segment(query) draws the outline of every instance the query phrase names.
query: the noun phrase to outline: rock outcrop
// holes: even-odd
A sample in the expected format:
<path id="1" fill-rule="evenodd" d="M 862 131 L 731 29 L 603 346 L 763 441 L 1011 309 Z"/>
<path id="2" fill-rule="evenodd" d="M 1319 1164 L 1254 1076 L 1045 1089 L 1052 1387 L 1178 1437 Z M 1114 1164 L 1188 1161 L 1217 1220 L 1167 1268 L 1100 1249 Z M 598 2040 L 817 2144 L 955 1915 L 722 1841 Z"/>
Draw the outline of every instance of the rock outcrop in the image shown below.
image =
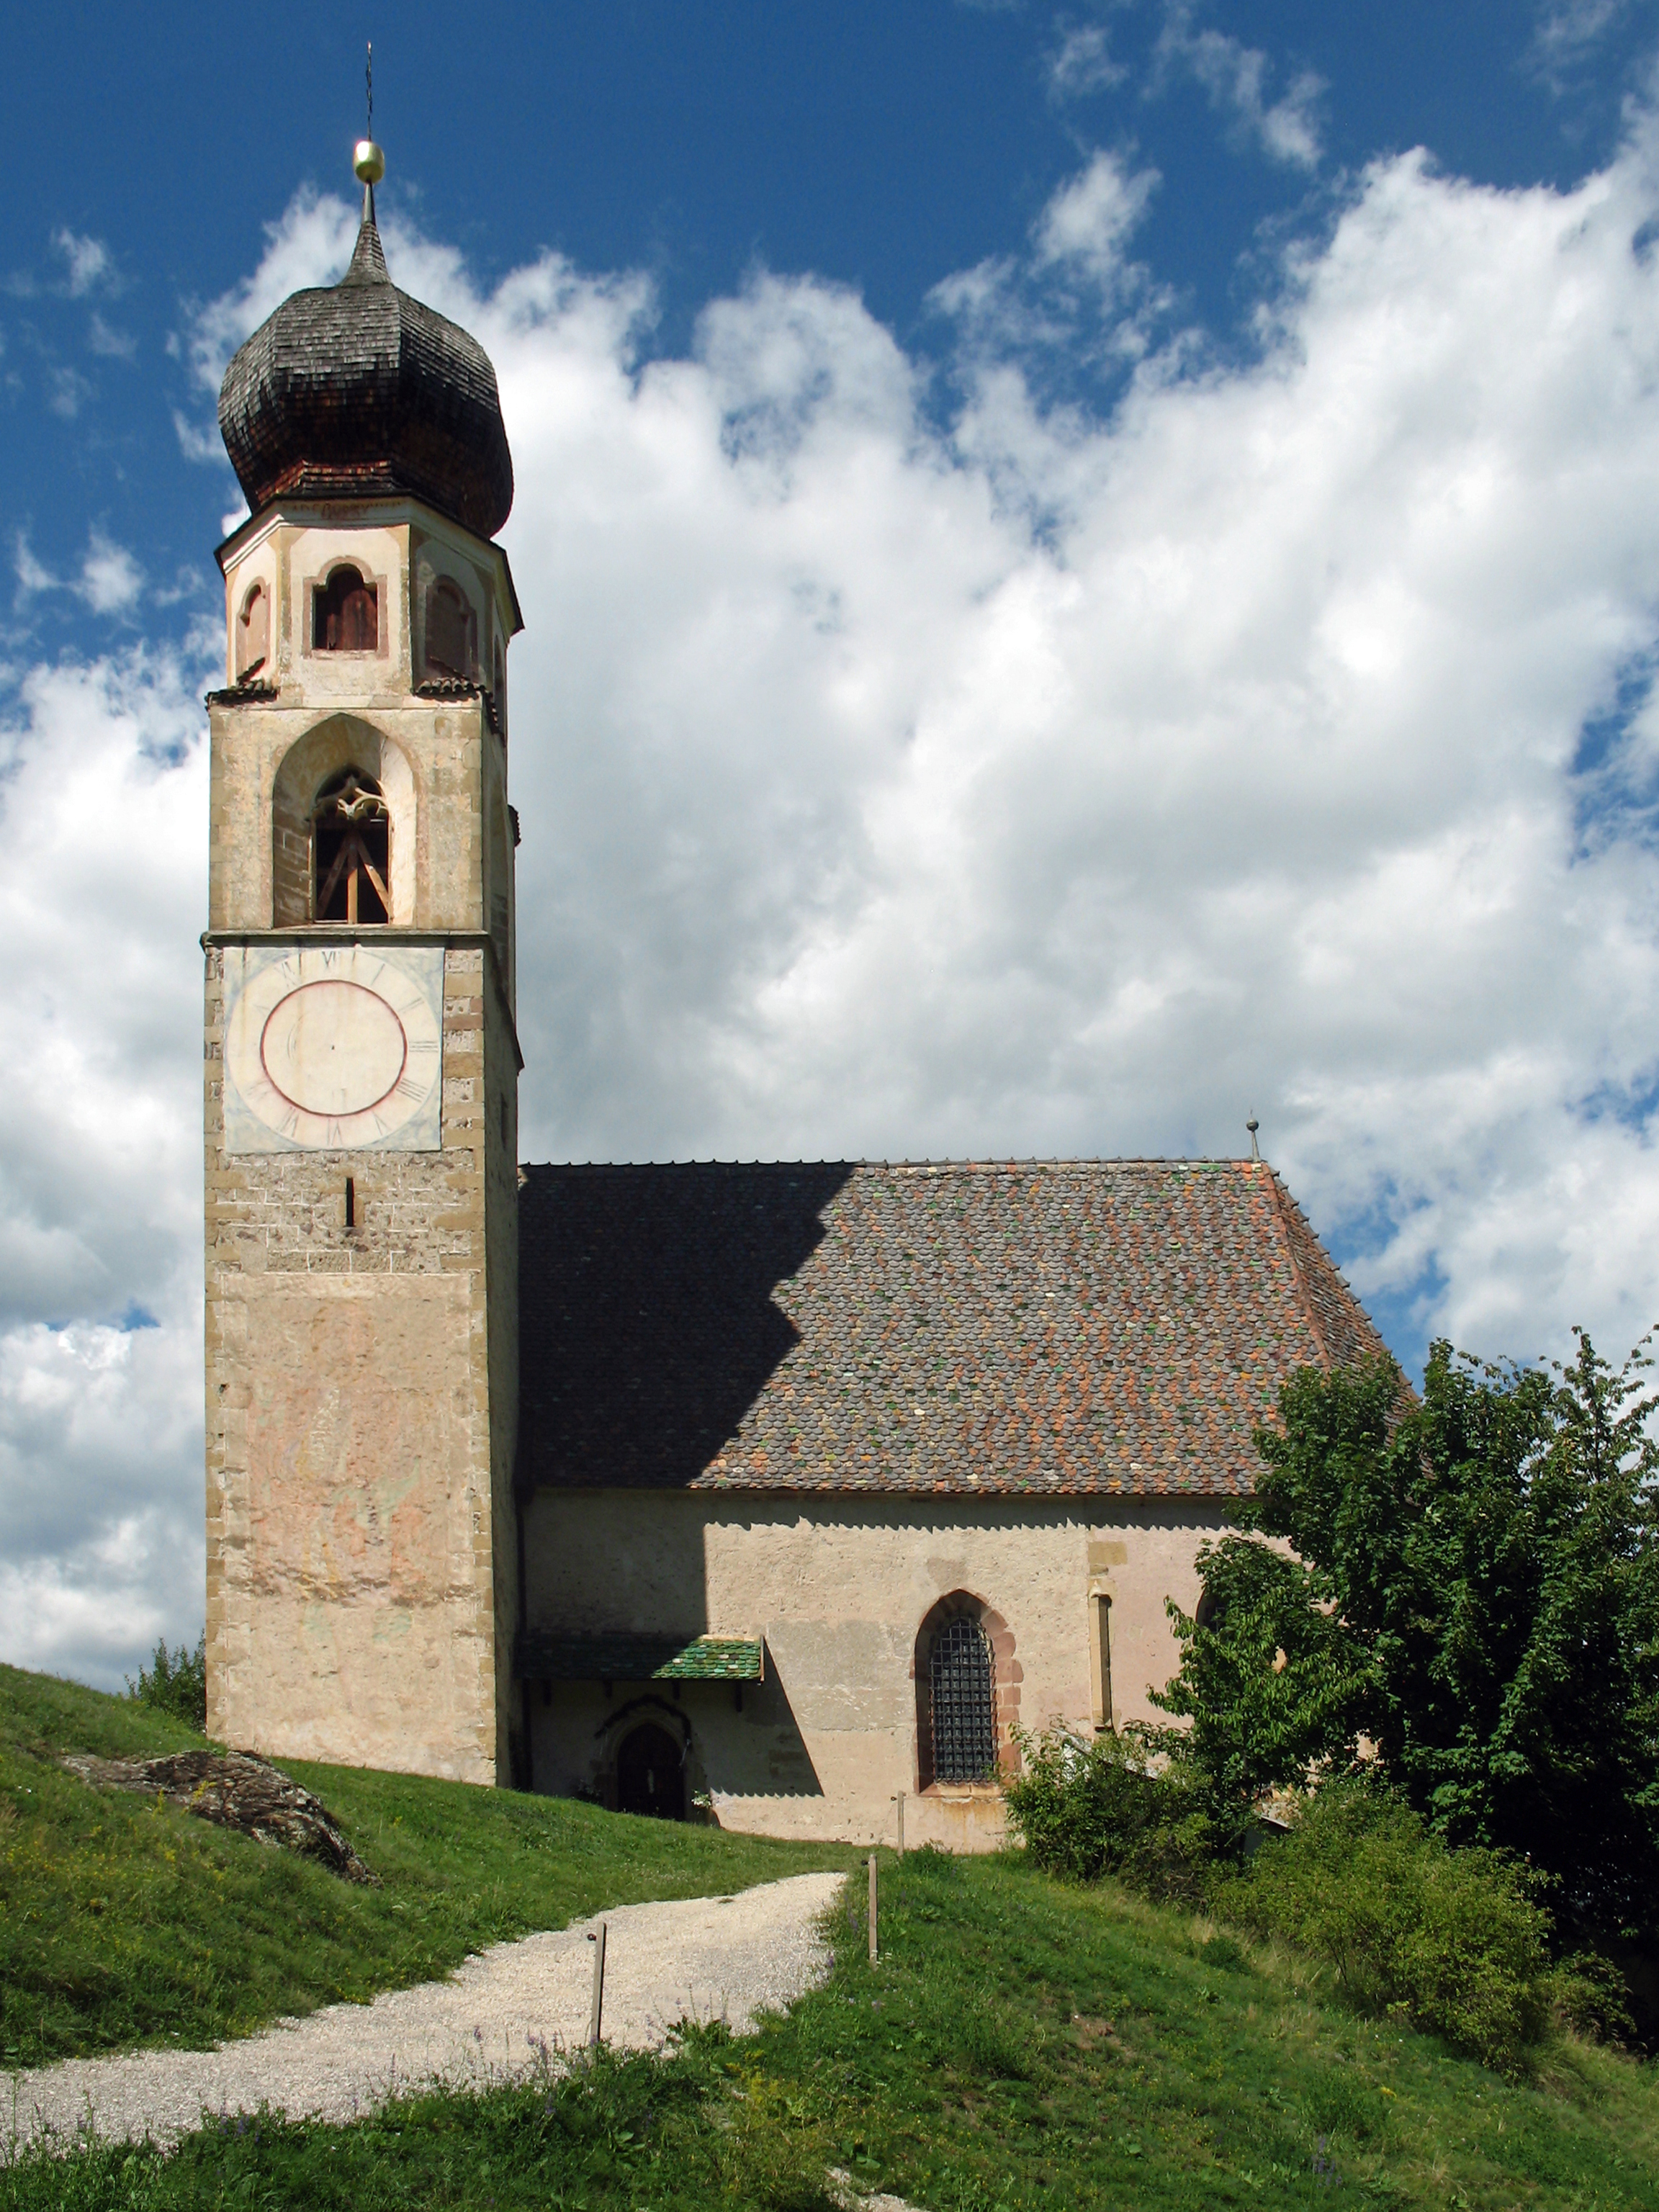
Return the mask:
<path id="1" fill-rule="evenodd" d="M 88 1754 L 67 1755 L 61 1763 L 92 1786 L 162 1797 L 170 1804 L 263 1843 L 280 1846 L 319 1863 L 343 1880 L 378 1886 L 378 1877 L 359 1859 L 334 1817 L 319 1800 L 263 1759 L 248 1753 L 191 1751 L 143 1760 L 108 1759 Z"/>

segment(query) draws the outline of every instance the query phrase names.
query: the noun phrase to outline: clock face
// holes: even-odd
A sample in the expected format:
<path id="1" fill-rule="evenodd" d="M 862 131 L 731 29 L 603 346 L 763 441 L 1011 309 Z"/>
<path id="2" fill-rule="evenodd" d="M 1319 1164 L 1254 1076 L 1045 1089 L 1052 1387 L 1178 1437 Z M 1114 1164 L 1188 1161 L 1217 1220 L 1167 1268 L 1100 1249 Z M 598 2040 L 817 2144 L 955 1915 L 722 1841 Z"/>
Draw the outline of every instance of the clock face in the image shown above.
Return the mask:
<path id="1" fill-rule="evenodd" d="M 386 951 L 361 943 L 267 949 L 226 949 L 227 1018 L 224 1050 L 226 1151 L 234 1152 L 291 1149 L 436 1149 L 441 1141 L 442 948 L 402 945 Z"/>

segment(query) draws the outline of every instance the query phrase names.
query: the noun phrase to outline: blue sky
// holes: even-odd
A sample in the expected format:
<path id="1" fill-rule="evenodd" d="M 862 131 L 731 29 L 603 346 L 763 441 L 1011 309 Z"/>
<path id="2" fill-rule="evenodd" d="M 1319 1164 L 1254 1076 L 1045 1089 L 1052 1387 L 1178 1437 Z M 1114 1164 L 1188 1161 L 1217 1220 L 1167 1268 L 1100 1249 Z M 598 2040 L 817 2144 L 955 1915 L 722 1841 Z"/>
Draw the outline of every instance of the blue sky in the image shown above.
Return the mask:
<path id="1" fill-rule="evenodd" d="M 926 354 L 942 343 L 928 295 L 951 273 L 1014 252 L 1084 148 L 1122 147 L 1162 178 L 1137 240 L 1181 322 L 1199 324 L 1219 347 L 1249 343 L 1252 310 L 1276 280 L 1271 249 L 1287 232 L 1319 234 L 1354 173 L 1374 158 L 1421 144 L 1447 172 L 1495 185 L 1570 184 L 1605 159 L 1653 58 L 1659 7 L 1594 0 L 1553 6 L 1231 7 L 970 5 L 958 0 L 780 6 L 773 0 L 671 0 L 532 9 L 483 3 L 465 15 L 436 7 L 293 8 L 283 20 L 290 62 L 241 45 L 222 8 L 56 8 L 18 15 L 1 94 L 10 298 L 0 299 L 8 436 L 0 453 L 0 516 L 50 569 L 79 562 L 92 530 L 147 549 L 146 570 L 185 589 L 224 506 L 223 486 L 183 465 L 171 418 L 192 401 L 178 337 L 191 304 L 228 289 L 300 187 L 342 188 L 344 150 L 362 125 L 363 40 L 377 40 L 377 127 L 392 158 L 386 201 L 459 247 L 484 283 L 552 246 L 586 270 L 650 269 L 660 289 L 653 349 L 682 349 L 702 304 L 736 289 L 756 264 L 848 283 L 902 343 Z M 44 634 L 76 638 L 83 605 L 55 601 Z M 94 240 L 107 260 L 75 259 L 74 240 Z M 1058 361 L 1045 374 L 1070 383 L 1079 364 Z"/>
<path id="2" fill-rule="evenodd" d="M 337 277 L 351 246 L 364 37 L 374 36 L 382 228 L 394 279 L 475 331 L 496 363 L 519 489 L 504 538 L 527 619 L 513 664 L 524 1150 L 531 1158 L 1240 1153 L 1246 1115 L 1409 1366 L 1437 1333 L 1486 1354 L 1558 1352 L 1577 1321 L 1620 1353 L 1659 1310 L 1659 6 L 1566 0 L 1506 9 L 988 5 L 294 9 L 276 29 L 204 9 L 34 11 L 10 27 L 0 342 L 0 1655 L 114 1681 L 161 1632 L 193 1640 L 201 1612 L 200 967 L 206 848 L 204 692 L 223 647 L 212 547 L 240 506 L 212 411 L 228 353 L 289 289 Z"/>

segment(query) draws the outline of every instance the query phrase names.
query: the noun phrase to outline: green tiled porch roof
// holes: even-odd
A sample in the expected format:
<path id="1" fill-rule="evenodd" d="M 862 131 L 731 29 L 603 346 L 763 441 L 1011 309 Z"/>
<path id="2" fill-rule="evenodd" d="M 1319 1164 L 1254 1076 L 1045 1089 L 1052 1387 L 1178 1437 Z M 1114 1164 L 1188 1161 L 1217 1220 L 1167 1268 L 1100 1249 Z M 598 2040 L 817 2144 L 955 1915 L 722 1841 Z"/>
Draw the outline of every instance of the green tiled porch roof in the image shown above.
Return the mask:
<path id="1" fill-rule="evenodd" d="M 657 1680 L 759 1680 L 763 1674 L 763 1649 L 762 1640 L 729 1637 L 604 1633 L 527 1636 L 520 1641 L 514 1669 L 518 1679 L 536 1681 L 611 1681 L 630 1683 Z"/>

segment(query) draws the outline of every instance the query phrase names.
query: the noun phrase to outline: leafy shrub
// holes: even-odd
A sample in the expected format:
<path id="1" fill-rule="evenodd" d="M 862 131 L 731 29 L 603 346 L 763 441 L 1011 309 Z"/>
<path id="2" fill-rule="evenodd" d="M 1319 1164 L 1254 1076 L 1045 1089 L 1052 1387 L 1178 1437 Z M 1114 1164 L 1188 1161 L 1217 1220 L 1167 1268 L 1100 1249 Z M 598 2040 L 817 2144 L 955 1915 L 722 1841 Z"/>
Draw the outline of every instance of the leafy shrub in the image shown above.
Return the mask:
<path id="1" fill-rule="evenodd" d="M 1018 1730 L 1023 1771 L 1003 1784 L 1010 1825 L 1039 1867 L 1063 1879 L 1087 1882 L 1113 1874 L 1150 1899 L 1201 1907 L 1214 1862 L 1234 1853 L 1238 1838 L 1198 1803 L 1180 1766 L 1161 1761 L 1145 1740 L 1132 1731 L 1087 1740 L 1056 1724 L 1039 1737 Z"/>
<path id="2" fill-rule="evenodd" d="M 1133 1739 L 1109 1734 L 1091 1741 L 1056 1725 L 1039 1737 L 1018 1730 L 1022 1772 L 1002 1785 L 1010 1822 L 1038 1867 L 1064 1878 L 1086 1882 L 1121 1870 L 1126 1862 L 1175 1811 L 1167 1786 L 1152 1772 Z"/>
<path id="3" fill-rule="evenodd" d="M 1288 1837 L 1263 1844 L 1246 1874 L 1214 1887 L 1212 1909 L 1256 1935 L 1277 1938 L 1333 1966 L 1345 1994 L 1362 2010 L 1401 2015 L 1503 2072 L 1516 2073 L 1548 2026 L 1554 1989 L 1547 1954 L 1551 1917 L 1535 1899 L 1540 1878 L 1506 1855 L 1477 1848 L 1451 1850 L 1404 1803 L 1378 1788 L 1357 1783 L 1332 1784 L 1314 1798 Z"/>
<path id="4" fill-rule="evenodd" d="M 1249 1517 L 1258 1533 L 1286 1541 L 1300 1565 L 1246 1560 L 1234 1539 L 1212 1555 L 1218 1598 L 1244 1600 L 1243 1631 L 1188 1638 L 1166 1709 L 1194 1716 L 1195 1751 L 1220 1785 L 1273 1781 L 1276 1760 L 1346 1765 L 1358 1730 L 1370 1738 L 1392 1784 L 1449 1844 L 1510 1850 L 1551 1875 L 1555 1909 L 1570 1942 L 1594 1947 L 1659 1943 L 1659 1516 L 1654 1510 L 1659 1441 L 1646 1341 L 1615 1371 L 1578 1330 L 1577 1358 L 1564 1367 L 1484 1365 L 1437 1341 L 1431 1348 L 1419 1401 L 1387 1358 L 1334 1372 L 1300 1369 L 1280 1390 L 1280 1422 L 1255 1434 L 1263 1466 Z"/>
<path id="5" fill-rule="evenodd" d="M 1638 2030 L 1633 2015 L 1631 1989 L 1620 1968 L 1606 1956 L 1583 1950 L 1559 1961 L 1551 1977 L 1551 1994 L 1556 2014 L 1566 2025 L 1580 2033 L 1603 2041 L 1627 2045 L 1638 2040 Z"/>
<path id="6" fill-rule="evenodd" d="M 158 1642 L 149 1668 L 142 1668 L 137 1682 L 127 1677 L 128 1697 L 181 1720 L 199 1731 L 206 1730 L 205 1644 L 204 1634 L 192 1654 L 182 1646 L 170 1655 L 164 1639 Z"/>

